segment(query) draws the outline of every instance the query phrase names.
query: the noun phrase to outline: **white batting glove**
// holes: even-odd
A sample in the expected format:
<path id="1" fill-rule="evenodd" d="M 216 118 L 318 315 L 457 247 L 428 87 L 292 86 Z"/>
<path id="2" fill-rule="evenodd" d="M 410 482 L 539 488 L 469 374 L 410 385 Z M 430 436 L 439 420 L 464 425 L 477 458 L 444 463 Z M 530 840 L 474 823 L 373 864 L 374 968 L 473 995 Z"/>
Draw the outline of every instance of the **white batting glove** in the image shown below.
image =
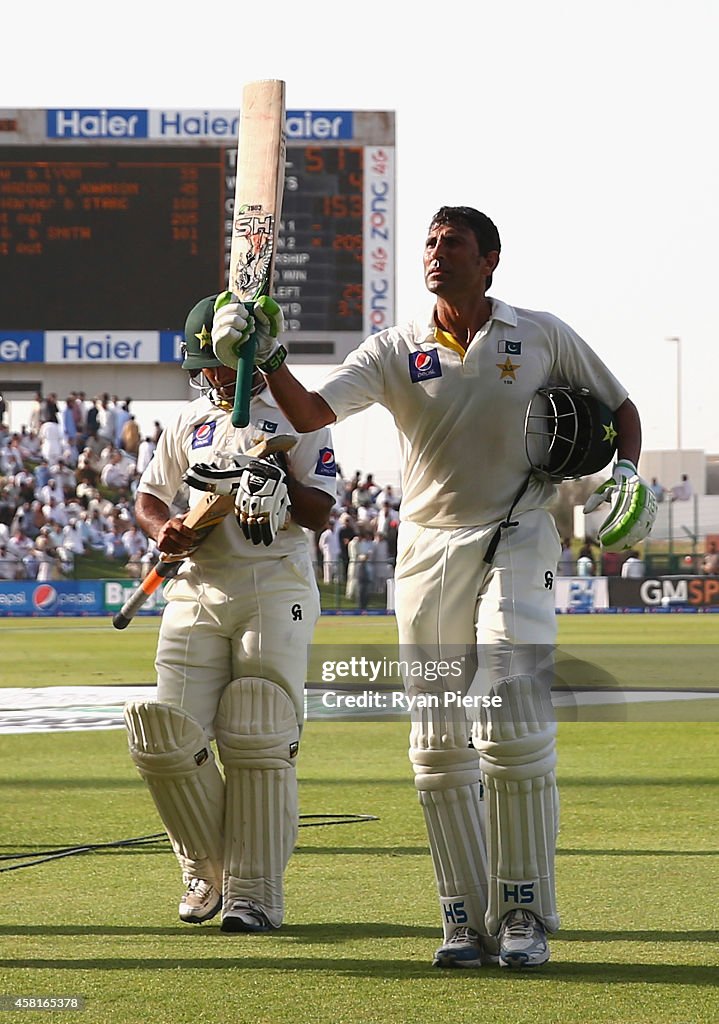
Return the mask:
<path id="1" fill-rule="evenodd" d="M 190 487 L 207 492 L 227 495 L 236 493 L 239 487 L 242 474 L 242 468 L 235 466 L 229 469 L 202 463 L 197 463 L 187 469 L 182 478 Z"/>
<path id="2" fill-rule="evenodd" d="M 601 485 L 589 498 L 584 508 L 585 513 L 596 510 L 605 500 L 611 503 L 610 511 L 598 531 L 598 540 L 604 549 L 610 551 L 622 551 L 631 549 L 648 536 L 656 518 L 658 508 L 655 495 L 649 485 L 637 473 L 632 463 L 623 459 L 615 467 L 612 477 Z"/>
<path id="3" fill-rule="evenodd" d="M 623 480 L 637 475 L 637 470 L 633 463 L 628 460 L 621 460 L 616 463 L 611 477 L 605 481 L 590 495 L 586 502 L 583 510 L 586 515 L 594 511 L 604 502 L 611 502 L 614 495 Z"/>
<path id="4" fill-rule="evenodd" d="M 230 292 L 220 293 L 215 301 L 215 310 L 211 333 L 214 353 L 221 362 L 233 369 L 237 368 L 238 356 L 241 348 L 249 339 L 255 330 L 255 319 L 245 304 Z"/>
<path id="5" fill-rule="evenodd" d="M 289 499 L 285 473 L 274 462 L 257 460 L 252 460 L 242 472 L 235 503 L 238 522 L 246 538 L 256 544 L 270 545 L 278 533 L 286 524 L 289 511 Z"/>

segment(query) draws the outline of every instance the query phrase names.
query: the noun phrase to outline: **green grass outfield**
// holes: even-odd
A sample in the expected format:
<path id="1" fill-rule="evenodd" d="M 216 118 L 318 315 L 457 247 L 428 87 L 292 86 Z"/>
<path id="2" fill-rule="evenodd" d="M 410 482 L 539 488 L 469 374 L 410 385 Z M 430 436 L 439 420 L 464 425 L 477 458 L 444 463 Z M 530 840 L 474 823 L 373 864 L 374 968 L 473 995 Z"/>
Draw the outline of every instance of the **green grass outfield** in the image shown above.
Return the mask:
<path id="1" fill-rule="evenodd" d="M 288 922 L 277 935 L 223 935 L 215 921 L 197 928 L 179 924 L 175 910 L 180 891 L 175 863 L 165 841 L 73 856 L 2 874 L 0 917 L 0 995 L 84 996 L 88 1008 L 60 1019 L 136 1024 L 307 1024 L 461 1024 L 715 1024 L 719 1019 L 719 835 L 719 725 L 713 722 L 562 722 L 559 735 L 562 820 L 557 863 L 562 929 L 552 943 L 553 959 L 540 974 L 517 974 L 496 970 L 440 972 L 428 966 L 440 935 L 431 864 L 406 756 L 406 723 L 308 722 L 299 762 L 302 814 L 376 814 L 378 821 L 303 829 L 287 875 Z M 2 852 L 7 855 L 144 836 L 160 830 L 153 806 L 128 758 L 122 730 L 0 735 Z M 110 620 L 0 619 L 0 653 L 4 686 L 137 683 L 151 680 L 157 619 L 140 619 L 122 634 L 111 629 Z M 562 616 L 559 644 L 628 647 L 663 645 L 662 662 L 672 661 L 671 647 L 710 647 L 718 638 L 717 616 Z M 323 618 L 316 640 L 330 644 L 392 644 L 395 630 L 392 619 Z M 48 1012 L 0 1012 L 1 1020 L 48 1020 Z"/>

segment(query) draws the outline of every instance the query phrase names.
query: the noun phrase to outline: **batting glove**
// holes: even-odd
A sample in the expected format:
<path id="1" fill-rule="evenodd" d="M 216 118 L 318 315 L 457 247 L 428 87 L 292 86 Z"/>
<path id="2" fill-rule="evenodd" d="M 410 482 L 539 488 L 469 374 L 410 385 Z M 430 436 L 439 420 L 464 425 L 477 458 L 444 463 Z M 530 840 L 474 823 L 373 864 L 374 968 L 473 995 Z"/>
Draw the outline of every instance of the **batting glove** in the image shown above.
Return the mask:
<path id="1" fill-rule="evenodd" d="M 270 545 L 278 533 L 286 524 L 289 511 L 289 499 L 285 472 L 272 460 L 252 460 L 242 472 L 240 483 L 235 502 L 237 519 L 244 536 L 253 543 Z"/>
<path id="2" fill-rule="evenodd" d="M 218 295 L 214 305 L 215 309 L 211 333 L 214 353 L 221 362 L 233 369 L 237 369 L 238 356 L 241 348 L 255 332 L 255 320 L 250 306 L 244 304 L 231 292 L 227 291 Z"/>
<path id="3" fill-rule="evenodd" d="M 611 477 L 600 485 L 589 497 L 586 502 L 583 510 L 585 514 L 589 514 L 597 509 L 604 502 L 611 502 L 614 494 L 620 486 L 622 481 L 637 475 L 637 470 L 633 463 L 628 460 L 621 460 L 616 463 Z"/>
<path id="4" fill-rule="evenodd" d="M 212 330 L 213 349 L 217 358 L 226 365 L 236 368 L 240 348 L 252 337 L 255 341 L 255 363 L 265 372 L 270 372 L 283 362 L 286 352 L 277 339 L 284 327 L 282 309 L 270 296 L 262 296 L 253 303 L 242 303 L 230 292 L 224 292 L 216 299 Z"/>
<path id="5" fill-rule="evenodd" d="M 236 493 L 239 487 L 242 474 L 241 467 L 221 468 L 210 464 L 198 463 L 190 467 L 183 476 L 183 480 L 191 487 L 200 490 L 211 493 L 228 495 Z"/>
<path id="6" fill-rule="evenodd" d="M 611 509 L 598 531 L 598 540 L 604 549 L 610 551 L 624 551 L 632 548 L 647 537 L 651 530 L 657 515 L 656 497 L 648 484 L 638 475 L 635 467 L 627 460 L 621 460 L 615 467 L 611 478 L 603 483 L 589 498 L 584 508 L 585 514 L 594 511 L 605 501 L 611 502 Z"/>

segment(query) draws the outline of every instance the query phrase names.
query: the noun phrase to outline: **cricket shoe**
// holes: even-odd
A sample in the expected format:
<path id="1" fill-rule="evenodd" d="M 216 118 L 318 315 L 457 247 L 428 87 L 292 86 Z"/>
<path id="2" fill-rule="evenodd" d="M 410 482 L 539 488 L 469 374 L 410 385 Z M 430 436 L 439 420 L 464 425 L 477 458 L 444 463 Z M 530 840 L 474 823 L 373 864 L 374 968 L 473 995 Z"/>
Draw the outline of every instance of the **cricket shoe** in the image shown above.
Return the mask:
<path id="1" fill-rule="evenodd" d="M 502 919 L 499 936 L 499 962 L 501 966 L 517 969 L 540 967 L 551 958 L 544 925 L 532 912 L 517 909 L 510 912 Z"/>
<path id="2" fill-rule="evenodd" d="M 230 901 L 224 908 L 221 925 L 221 931 L 236 933 L 259 933 L 274 930 L 275 926 L 271 923 L 265 912 L 258 904 L 251 900 L 243 898 L 238 898 Z"/>
<path id="3" fill-rule="evenodd" d="M 212 883 L 200 878 L 186 879 L 187 888 L 179 905 L 179 916 L 182 921 L 187 923 L 198 924 L 210 919 L 218 913 L 222 905 L 222 894 Z"/>
<path id="4" fill-rule="evenodd" d="M 497 964 L 498 960 L 496 953 L 496 940 L 480 935 L 472 928 L 466 926 L 456 927 L 448 940 L 435 952 L 433 966 L 443 968 L 477 968 L 488 965 Z"/>

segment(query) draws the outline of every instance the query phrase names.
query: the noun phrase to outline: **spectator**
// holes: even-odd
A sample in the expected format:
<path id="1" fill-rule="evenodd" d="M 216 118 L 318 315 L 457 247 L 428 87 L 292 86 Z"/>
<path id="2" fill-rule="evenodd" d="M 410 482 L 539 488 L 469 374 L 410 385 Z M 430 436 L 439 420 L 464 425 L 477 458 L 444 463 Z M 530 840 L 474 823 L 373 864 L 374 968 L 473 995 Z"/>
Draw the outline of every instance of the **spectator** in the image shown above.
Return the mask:
<path id="1" fill-rule="evenodd" d="M 386 583 L 394 574 L 394 567 L 390 558 L 388 542 L 382 533 L 376 531 L 373 542 L 372 568 L 375 592 L 380 595 L 386 594 Z"/>
<path id="2" fill-rule="evenodd" d="M 154 454 L 156 448 L 156 444 L 151 437 L 147 436 L 139 443 L 137 455 L 136 471 L 139 477 L 148 466 Z"/>
<path id="3" fill-rule="evenodd" d="M 133 456 L 137 457 L 139 451 L 140 439 L 140 431 L 134 416 L 130 414 L 121 431 L 119 447 L 129 454 Z"/>
<path id="4" fill-rule="evenodd" d="M 53 392 L 40 400 L 40 408 L 39 415 L 40 427 L 47 422 L 59 425 L 60 418 L 59 413 L 59 408 L 57 402 L 57 395 Z"/>
<path id="5" fill-rule="evenodd" d="M 42 422 L 39 430 L 41 456 L 50 465 L 54 464 L 58 459 L 62 457 L 62 433 L 60 425 L 56 420 L 49 419 Z"/>
<path id="6" fill-rule="evenodd" d="M 115 411 L 110 402 L 108 394 L 103 394 L 99 400 L 97 419 L 97 435 L 99 440 L 112 447 L 115 447 L 116 419 Z"/>
<path id="7" fill-rule="evenodd" d="M 336 582 L 340 577 L 340 542 L 335 529 L 335 524 L 331 519 L 329 524 L 320 535 L 318 541 L 318 549 L 322 559 L 323 583 L 328 584 Z"/>
<path id="8" fill-rule="evenodd" d="M 15 554 L 9 550 L 6 542 L 0 540 L 0 580 L 7 581 L 22 578 L 23 574 L 21 562 Z"/>
<path id="9" fill-rule="evenodd" d="M 575 569 L 574 555 L 572 551 L 570 538 L 563 538 L 561 542 L 562 548 L 558 562 L 557 573 L 559 576 L 566 577 L 573 576 Z"/>
<path id="10" fill-rule="evenodd" d="M 577 576 L 595 576 L 596 565 L 590 542 L 586 542 L 579 550 L 576 566 Z"/>
<path id="11" fill-rule="evenodd" d="M 85 540 L 81 522 L 78 518 L 71 516 L 62 530 L 62 547 L 73 556 L 85 554 Z"/>
<path id="12" fill-rule="evenodd" d="M 141 570 L 142 558 L 147 551 L 147 539 L 134 523 L 122 535 L 122 542 L 127 553 L 128 557 L 127 566 L 134 578 L 139 578 L 141 574 Z"/>
<path id="13" fill-rule="evenodd" d="M 682 474 L 680 482 L 672 487 L 672 500 L 689 500 L 693 495 L 693 487 L 687 474 Z"/>
<path id="14" fill-rule="evenodd" d="M 114 443 L 117 448 L 123 448 L 122 439 L 124 428 L 130 418 L 130 414 L 126 402 L 117 402 L 114 407 L 115 417 L 115 428 Z"/>
<path id="15" fill-rule="evenodd" d="M 3 395 L 0 392 L 0 426 L 4 425 L 7 406 Z"/>
<path id="16" fill-rule="evenodd" d="M 346 587 L 346 597 L 350 600 L 356 600 L 361 611 L 366 609 L 373 582 L 372 571 L 373 543 L 364 528 L 359 528 L 358 532 L 349 543 L 348 548 L 349 557 Z"/>
<path id="17" fill-rule="evenodd" d="M 665 487 L 659 482 L 657 477 L 652 477 L 650 488 L 654 494 L 658 503 L 663 502 L 665 497 Z"/>
<path id="18" fill-rule="evenodd" d="M 67 499 L 75 495 L 76 479 L 74 471 L 68 466 L 64 459 L 60 459 L 51 469 L 52 475 L 55 481 L 55 485 L 59 490 L 62 498 Z"/>
<path id="19" fill-rule="evenodd" d="M 31 406 L 28 423 L 28 429 L 36 435 L 39 433 L 41 422 L 40 414 L 43 403 L 43 397 L 41 392 L 36 392 L 33 399 Z"/>
<path id="20" fill-rule="evenodd" d="M 115 449 L 110 452 L 109 460 L 102 470 L 100 476 L 100 482 L 109 490 L 125 497 L 129 496 L 129 487 L 132 474 L 130 467 L 124 460 L 121 452 Z"/>
<path id="21" fill-rule="evenodd" d="M 356 535 L 356 531 L 349 513 L 345 512 L 340 516 L 339 521 L 338 537 L 340 554 L 340 562 L 342 569 L 342 580 L 347 581 L 350 555 L 349 552 L 349 545 Z"/>
<path id="22" fill-rule="evenodd" d="M 702 572 L 707 575 L 719 575 L 719 552 L 715 541 L 710 541 L 702 561 Z"/>
<path id="23" fill-rule="evenodd" d="M 621 577 L 633 579 L 644 577 L 644 564 L 640 557 L 639 553 L 635 550 L 631 550 L 623 563 L 621 569 Z"/>
<path id="24" fill-rule="evenodd" d="M 75 444 L 77 439 L 77 428 L 74 410 L 75 400 L 72 396 L 68 396 L 65 401 L 65 407 L 62 412 L 61 417 L 61 422 L 62 428 L 66 441 L 71 444 Z"/>
<path id="25" fill-rule="evenodd" d="M 86 412 L 86 435 L 88 439 L 96 437 L 98 432 L 99 412 L 100 399 L 95 399 L 90 405 Z"/>

